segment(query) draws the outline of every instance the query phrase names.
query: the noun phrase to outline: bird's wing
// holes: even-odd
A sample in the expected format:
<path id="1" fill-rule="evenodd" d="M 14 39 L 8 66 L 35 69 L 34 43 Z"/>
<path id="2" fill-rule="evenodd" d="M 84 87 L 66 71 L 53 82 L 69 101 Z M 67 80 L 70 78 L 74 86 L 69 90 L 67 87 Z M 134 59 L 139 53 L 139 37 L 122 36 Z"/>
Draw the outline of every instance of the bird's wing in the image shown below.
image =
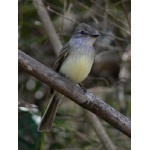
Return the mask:
<path id="1" fill-rule="evenodd" d="M 61 68 L 62 63 L 67 57 L 69 53 L 70 44 L 69 46 L 68 42 L 62 49 L 54 65 L 53 69 L 57 72 L 59 72 L 60 66 Z"/>
<path id="2" fill-rule="evenodd" d="M 61 68 L 62 63 L 67 57 L 69 53 L 69 50 L 70 46 L 68 43 L 65 45 L 64 46 L 59 54 L 59 55 L 54 65 L 53 69 L 57 72 L 59 72 L 60 66 Z M 54 90 L 53 88 L 50 88 L 50 93 L 53 94 Z"/>

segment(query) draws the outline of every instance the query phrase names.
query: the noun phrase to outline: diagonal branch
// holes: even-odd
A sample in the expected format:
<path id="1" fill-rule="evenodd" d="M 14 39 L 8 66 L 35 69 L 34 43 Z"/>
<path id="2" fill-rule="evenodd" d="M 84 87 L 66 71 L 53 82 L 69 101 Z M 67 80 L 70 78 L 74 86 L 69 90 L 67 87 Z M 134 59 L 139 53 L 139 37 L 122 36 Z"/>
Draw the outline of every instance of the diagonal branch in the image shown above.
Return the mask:
<path id="1" fill-rule="evenodd" d="M 118 129 L 125 134 L 130 137 L 131 135 L 131 123 L 129 119 L 125 116 L 120 113 L 116 110 L 88 91 L 84 92 L 80 87 L 72 83 L 68 80 L 64 78 L 60 75 L 29 56 L 24 53 L 20 51 L 19 51 L 18 55 L 19 67 L 22 68 L 22 69 L 35 77 L 49 86 L 54 88 L 56 90 L 70 99 L 82 107 L 92 112 L 99 117 L 100 117 L 113 126 Z"/>

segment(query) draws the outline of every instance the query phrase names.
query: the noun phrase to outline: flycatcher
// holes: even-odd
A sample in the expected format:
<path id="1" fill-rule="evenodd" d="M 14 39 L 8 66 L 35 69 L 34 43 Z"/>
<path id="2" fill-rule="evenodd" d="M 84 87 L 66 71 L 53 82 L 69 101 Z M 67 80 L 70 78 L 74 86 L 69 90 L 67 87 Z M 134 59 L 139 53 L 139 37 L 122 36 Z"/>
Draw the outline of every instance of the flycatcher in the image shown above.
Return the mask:
<path id="1" fill-rule="evenodd" d="M 75 83 L 81 83 L 88 75 L 90 71 L 94 61 L 95 53 L 95 49 L 93 48 L 93 44 L 96 39 L 100 34 L 97 29 L 94 28 L 84 23 L 80 23 L 77 27 L 73 35 L 70 39 L 68 43 L 64 45 L 56 61 L 54 66 L 54 70 L 62 75 L 66 78 Z M 56 115 L 62 95 L 52 89 L 51 91 L 52 95 L 49 103 L 45 112 L 43 116 L 40 124 L 38 128 L 40 132 L 44 131 L 49 133 L 52 127 L 52 124 Z"/>

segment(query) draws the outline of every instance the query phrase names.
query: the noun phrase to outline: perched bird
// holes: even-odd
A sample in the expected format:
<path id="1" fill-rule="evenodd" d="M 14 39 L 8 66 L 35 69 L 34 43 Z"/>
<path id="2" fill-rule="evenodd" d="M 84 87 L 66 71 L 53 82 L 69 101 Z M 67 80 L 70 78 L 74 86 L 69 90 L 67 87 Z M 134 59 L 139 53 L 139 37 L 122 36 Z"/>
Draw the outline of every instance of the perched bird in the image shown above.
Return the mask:
<path id="1" fill-rule="evenodd" d="M 81 83 L 88 75 L 92 67 L 94 61 L 95 53 L 95 49 L 93 48 L 93 44 L 96 39 L 100 34 L 97 29 L 94 28 L 87 24 L 83 23 L 82 23 L 77 26 L 75 31 L 68 43 L 65 44 L 60 53 L 56 61 L 54 66 L 54 70 L 62 75 L 66 78 L 75 83 Z M 56 91 L 52 89 L 51 91 L 52 95 L 50 101 L 44 114 L 41 121 L 40 125 L 39 125 L 38 129 L 41 133 L 43 131 L 48 132 L 51 130 L 54 119 L 59 106 L 62 95 Z"/>

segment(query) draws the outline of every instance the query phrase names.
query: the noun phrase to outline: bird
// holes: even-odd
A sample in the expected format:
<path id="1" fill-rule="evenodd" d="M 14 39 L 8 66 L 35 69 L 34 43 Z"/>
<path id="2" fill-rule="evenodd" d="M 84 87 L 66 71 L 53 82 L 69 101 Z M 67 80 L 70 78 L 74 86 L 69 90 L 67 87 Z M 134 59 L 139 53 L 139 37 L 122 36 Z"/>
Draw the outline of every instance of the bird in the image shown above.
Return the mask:
<path id="1" fill-rule="evenodd" d="M 63 46 L 55 63 L 53 69 L 67 79 L 76 84 L 79 84 L 87 77 L 91 70 L 92 66 L 94 62 L 95 54 L 95 50 L 93 46 L 94 41 L 95 43 L 96 38 L 100 36 L 100 35 L 99 31 L 95 28 L 85 23 L 80 23 L 76 28 L 74 33 L 71 37 L 69 41 Z M 38 131 L 41 132 L 50 132 L 52 128 L 52 125 L 56 115 L 61 100 L 63 96 L 59 93 L 53 89 L 51 89 L 51 97 L 48 105 L 43 115 L 40 123 L 38 127 Z"/>

